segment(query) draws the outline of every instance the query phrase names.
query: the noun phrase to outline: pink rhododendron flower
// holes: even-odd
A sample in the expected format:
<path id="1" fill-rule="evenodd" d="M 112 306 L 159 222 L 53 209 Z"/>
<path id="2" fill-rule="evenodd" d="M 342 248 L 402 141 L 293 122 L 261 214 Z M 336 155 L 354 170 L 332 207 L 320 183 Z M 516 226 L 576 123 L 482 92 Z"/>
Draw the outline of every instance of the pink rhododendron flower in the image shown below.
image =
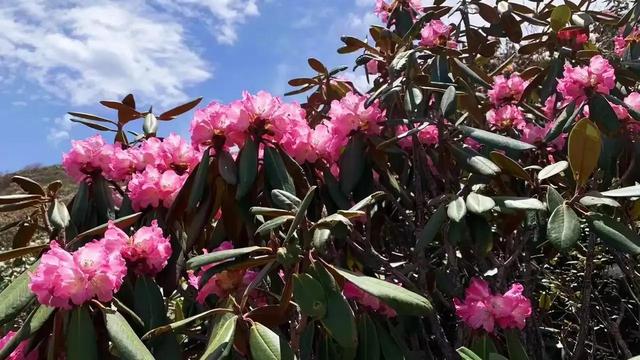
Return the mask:
<path id="1" fill-rule="evenodd" d="M 434 145 L 438 144 L 439 140 L 439 136 L 438 129 L 436 125 L 429 125 L 417 133 L 418 138 L 420 143 L 427 145 Z M 399 143 L 401 147 L 406 149 L 411 148 L 413 136 L 408 136 L 400 139 Z M 405 125 L 397 126 L 396 134 L 401 134 L 409 130 Z"/>
<path id="2" fill-rule="evenodd" d="M 575 51 L 583 49 L 585 44 L 587 44 L 589 40 L 588 30 L 584 28 L 572 28 L 568 29 L 563 29 L 557 32 L 557 36 L 558 42 L 561 46 L 570 48 Z"/>
<path id="3" fill-rule="evenodd" d="M 494 77 L 494 84 L 492 89 L 488 91 L 488 96 L 495 107 L 498 107 L 506 103 L 515 102 L 519 101 L 528 83 L 528 82 L 524 80 L 517 74 L 513 74 L 507 78 L 507 77 L 501 75 Z"/>
<path id="4" fill-rule="evenodd" d="M 544 143 L 544 139 L 549 131 L 550 131 L 553 125 L 552 123 L 545 124 L 545 127 L 541 127 L 535 124 L 531 123 L 527 123 L 522 130 L 521 140 L 530 144 L 538 146 Z M 566 134 L 562 134 L 557 137 L 548 145 L 547 150 L 550 151 L 558 151 L 563 149 L 566 141 Z"/>
<path id="5" fill-rule="evenodd" d="M 229 107 L 214 101 L 204 108 L 196 110 L 190 125 L 190 130 L 192 146 L 201 152 L 207 147 L 215 144 L 218 138 L 219 145 L 228 148 L 234 145 L 240 145 L 243 140 L 232 137 L 237 134 L 226 132 L 230 127 Z"/>
<path id="6" fill-rule="evenodd" d="M 438 19 L 434 19 L 429 22 L 425 26 L 421 31 L 421 40 L 419 41 L 419 45 L 427 47 L 432 47 L 439 46 L 455 48 L 458 47 L 454 40 L 453 43 L 450 39 L 451 28 Z"/>
<path id="7" fill-rule="evenodd" d="M 380 109 L 378 101 L 365 109 L 365 103 L 368 97 L 359 95 L 353 92 L 348 92 L 342 99 L 332 101 L 331 108 L 328 113 L 333 129 L 333 133 L 344 137 L 348 135 L 353 131 L 361 131 L 370 135 L 375 135 L 379 134 L 380 128 L 379 123 L 384 120 L 384 110 Z"/>
<path id="8" fill-rule="evenodd" d="M 101 301 L 110 301 L 121 285 L 126 272 L 125 262 L 118 251 L 110 251 L 109 244 L 101 240 L 96 240 L 87 244 L 72 254 L 61 248 L 56 242 L 52 242 L 49 250 L 41 258 L 39 265 L 31 276 L 29 284 L 30 290 L 34 293 L 41 304 L 68 309 L 73 305 L 80 305 L 95 297 Z"/>
<path id="9" fill-rule="evenodd" d="M 614 68 L 610 65 L 608 61 L 601 56 L 598 55 L 591 58 L 589 66 L 581 66 L 573 67 L 569 64 L 565 64 L 562 78 L 558 80 L 558 90 L 562 95 L 566 103 L 574 99 L 577 103 L 585 100 L 587 96 L 587 90 L 594 91 L 599 93 L 608 94 L 611 89 L 615 86 L 615 75 Z"/>
<path id="10" fill-rule="evenodd" d="M 525 325 L 525 321 L 531 314 L 532 310 L 530 300 L 521 294 L 524 289 L 522 285 L 518 284 L 513 284 L 510 290 L 503 295 L 499 295 L 492 294 L 486 281 L 473 277 L 465 293 L 465 300 L 462 301 L 456 298 L 453 300 L 457 315 L 470 327 L 474 329 L 478 329 L 482 328 L 488 332 L 494 332 L 496 323 L 499 327 L 505 329 L 514 328 L 523 329 Z"/>
<path id="11" fill-rule="evenodd" d="M 627 43 L 624 37 L 620 35 L 618 35 L 613 38 L 614 46 L 614 53 L 619 57 L 623 56 L 625 49 L 626 51 Z"/>
<path id="12" fill-rule="evenodd" d="M 142 161 L 142 155 L 138 147 L 134 147 L 123 149 L 121 144 L 117 143 L 112 146 L 105 172 L 105 177 L 114 181 L 126 181 L 131 178 L 132 174 L 143 169 L 141 165 Z"/>
<path id="13" fill-rule="evenodd" d="M 209 295 L 214 294 L 219 298 L 225 298 L 232 293 L 237 292 L 242 292 L 253 280 L 257 274 L 255 271 L 241 269 L 237 270 L 226 270 L 218 273 L 208 280 L 206 284 L 200 287 L 201 274 L 217 264 L 213 263 L 201 267 L 199 274 L 192 271 L 188 271 L 188 281 L 198 292 L 196 299 L 199 303 L 203 304 Z M 229 241 L 225 241 L 217 248 L 212 252 L 233 249 L 233 244 Z M 204 254 L 208 253 L 205 249 Z"/>
<path id="14" fill-rule="evenodd" d="M 29 340 L 22 340 L 19 344 L 8 356 L 5 360 L 38 360 L 39 356 L 37 349 L 35 349 L 28 353 Z M 0 349 L 3 349 L 6 344 L 17 334 L 13 331 L 8 331 L 0 340 Z"/>
<path id="15" fill-rule="evenodd" d="M 504 131 L 511 129 L 515 129 L 519 130 L 523 129 L 526 125 L 522 111 L 516 105 L 506 105 L 499 108 L 490 110 L 487 114 L 487 121 L 492 129 Z"/>
<path id="16" fill-rule="evenodd" d="M 638 112 L 640 112 L 640 93 L 636 92 L 632 92 L 624 99 L 624 103 L 634 110 Z"/>
<path id="17" fill-rule="evenodd" d="M 367 72 L 369 75 L 373 75 L 378 74 L 378 61 L 373 59 L 372 59 L 367 62 L 366 67 Z"/>
<path id="18" fill-rule="evenodd" d="M 352 283 L 350 282 L 345 282 L 344 286 L 342 291 L 345 298 L 356 301 L 359 304 L 368 309 L 379 313 L 384 315 L 388 317 L 394 317 L 397 315 L 395 310 L 380 300 L 376 297 L 364 291 Z"/>
<path id="19" fill-rule="evenodd" d="M 127 271 L 124 260 L 119 252 L 108 252 L 105 243 L 101 240 L 95 240 L 88 243 L 73 253 L 73 257 L 77 266 L 84 275 L 87 281 L 86 295 L 87 299 L 96 298 L 101 301 L 106 302 L 111 300 L 114 293 L 120 288 Z"/>
<path id="20" fill-rule="evenodd" d="M 555 119 L 556 107 L 556 96 L 557 95 L 553 94 L 546 99 L 544 104 L 543 111 L 544 115 L 548 118 L 547 119 L 551 120 Z"/>
<path id="21" fill-rule="evenodd" d="M 392 4 L 396 1 L 392 0 L 390 4 L 383 0 L 376 0 L 374 11 L 374 13 L 384 24 L 388 23 L 389 19 L 389 14 L 393 9 Z M 423 8 L 420 0 L 408 0 L 407 2 L 409 6 L 413 13 L 412 16 L 415 18 L 416 15 L 422 12 Z"/>
<path id="22" fill-rule="evenodd" d="M 100 135 L 95 135 L 84 140 L 72 141 L 72 145 L 71 150 L 67 153 L 63 154 L 63 159 L 62 164 L 68 175 L 78 182 L 84 181 L 87 176 L 89 176 L 102 173 L 104 169 L 108 169 L 108 166 L 112 150 L 112 146 L 107 146 Z"/>
<path id="23" fill-rule="evenodd" d="M 178 175 L 174 170 L 168 170 L 163 173 L 149 164 L 143 172 L 134 174 L 131 180 L 128 184 L 129 196 L 132 202 L 132 205 L 135 210 L 140 210 L 150 206 L 154 208 L 162 206 L 166 208 L 170 207 L 177 194 L 186 180 L 188 174 Z"/>
<path id="24" fill-rule="evenodd" d="M 169 237 L 164 237 L 162 229 L 158 227 L 157 220 L 153 220 L 150 226 L 141 227 L 136 232 L 122 249 L 122 255 L 128 264 L 132 265 L 136 274 L 154 276 L 162 270 L 167 264 L 167 262 L 171 255 L 172 250 Z"/>
<path id="25" fill-rule="evenodd" d="M 160 147 L 160 156 L 162 161 L 160 170 L 164 171 L 169 169 L 174 170 L 177 174 L 181 175 L 193 169 L 198 163 L 200 159 L 200 155 L 195 151 L 193 147 L 177 134 L 173 133 L 162 140 Z"/>

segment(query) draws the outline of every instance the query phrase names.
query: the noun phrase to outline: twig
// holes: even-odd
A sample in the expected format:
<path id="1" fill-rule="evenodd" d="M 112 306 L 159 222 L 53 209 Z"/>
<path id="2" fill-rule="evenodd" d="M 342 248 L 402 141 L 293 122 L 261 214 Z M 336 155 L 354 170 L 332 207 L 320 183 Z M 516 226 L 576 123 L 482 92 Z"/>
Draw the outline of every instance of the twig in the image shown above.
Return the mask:
<path id="1" fill-rule="evenodd" d="M 585 269 L 582 296 L 582 301 L 580 313 L 580 326 L 578 335 L 572 358 L 577 360 L 583 358 L 585 351 L 585 344 L 590 328 L 589 324 L 590 320 L 590 312 L 591 298 L 592 284 L 591 280 L 594 267 L 595 247 L 595 234 L 589 234 L 588 238 L 587 255 L 585 262 Z"/>

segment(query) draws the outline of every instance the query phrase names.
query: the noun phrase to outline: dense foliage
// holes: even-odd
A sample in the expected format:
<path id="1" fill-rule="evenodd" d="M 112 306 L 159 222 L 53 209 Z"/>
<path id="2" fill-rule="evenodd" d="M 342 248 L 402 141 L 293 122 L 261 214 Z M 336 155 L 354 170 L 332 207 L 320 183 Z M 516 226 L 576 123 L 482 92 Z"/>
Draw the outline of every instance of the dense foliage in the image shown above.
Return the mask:
<path id="1" fill-rule="evenodd" d="M 462 0 L 454 6 L 410 0 L 376 1 L 375 12 L 385 26 L 372 25 L 366 40 L 345 35 L 338 53 L 357 53 L 355 70 L 364 72 L 372 88 L 364 94 L 339 75 L 347 68 L 329 69 L 314 57 L 308 60 L 313 76 L 290 80 L 291 95 L 307 94 L 302 105 L 260 91 L 229 103 L 213 102 L 195 111 L 188 140 L 174 134 L 159 136 L 159 126 L 199 106 L 200 98 L 160 114 L 137 109 L 134 97 L 100 103 L 118 113 L 115 120 L 72 111 L 73 120 L 115 137 L 113 143 L 98 135 L 74 142 L 62 159 L 66 172 L 80 185 L 68 204 L 59 199 L 61 181 L 43 185 L 23 176 L 12 179 L 25 193 L 0 196 L 0 212 L 29 210 L 25 219 L 2 225 L 1 232 L 16 229 L 12 250 L 0 253 L 0 262 L 37 254 L 33 265 L 0 293 L 0 323 L 7 331 L 0 343 L 0 359 L 345 359 L 475 359 L 628 358 L 640 353 L 640 292 L 638 219 L 640 215 L 640 93 L 636 91 L 640 73 L 640 3 L 609 3 L 606 11 L 596 10 L 596 2 L 498 2 L 495 6 L 479 0 Z M 35 232 L 46 232 L 49 242 L 29 244 Z M 131 131 L 142 123 L 142 134 Z"/>

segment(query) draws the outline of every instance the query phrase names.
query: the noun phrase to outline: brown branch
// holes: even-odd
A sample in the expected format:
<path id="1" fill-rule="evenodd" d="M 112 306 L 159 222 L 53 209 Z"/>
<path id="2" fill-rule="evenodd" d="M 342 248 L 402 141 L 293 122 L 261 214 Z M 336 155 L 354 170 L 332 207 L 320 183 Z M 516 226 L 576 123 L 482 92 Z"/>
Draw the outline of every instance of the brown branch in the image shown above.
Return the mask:
<path id="1" fill-rule="evenodd" d="M 595 247 L 595 234 L 589 234 L 588 238 L 587 255 L 585 262 L 585 267 L 584 280 L 582 294 L 582 301 L 580 313 L 580 326 L 576 344 L 574 348 L 572 359 L 583 359 L 585 352 L 585 344 L 590 328 L 590 312 L 592 285 L 592 275 L 594 267 Z"/>

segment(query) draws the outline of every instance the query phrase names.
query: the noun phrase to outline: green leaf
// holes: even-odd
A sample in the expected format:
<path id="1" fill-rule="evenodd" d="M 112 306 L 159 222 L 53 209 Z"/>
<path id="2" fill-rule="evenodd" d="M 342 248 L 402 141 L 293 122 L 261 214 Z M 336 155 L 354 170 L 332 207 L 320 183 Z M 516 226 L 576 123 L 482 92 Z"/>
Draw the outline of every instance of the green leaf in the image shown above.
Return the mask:
<path id="1" fill-rule="evenodd" d="M 36 296 L 29 290 L 28 285 L 30 280 L 30 276 L 29 274 L 34 272 L 40 262 L 38 261 L 28 269 L 12 281 L 0 294 L 0 326 L 15 319 L 18 315 Z"/>
<path id="2" fill-rule="evenodd" d="M 349 209 L 350 205 L 346 195 L 342 191 L 338 182 L 329 170 L 325 170 L 323 174 L 324 183 L 331 197 L 331 198 L 338 208 L 343 209 Z"/>
<path id="3" fill-rule="evenodd" d="M 292 350 L 286 340 L 265 326 L 255 321 L 250 329 L 249 342 L 252 358 L 255 360 L 292 360 L 295 358 Z"/>
<path id="4" fill-rule="evenodd" d="M 630 229 L 625 225 L 607 216 L 595 213 L 590 213 L 588 216 L 589 223 L 591 230 L 600 237 L 606 245 L 625 252 L 635 255 L 640 254 L 640 237 L 635 230 Z"/>
<path id="5" fill-rule="evenodd" d="M 108 310 L 104 310 L 103 312 L 105 319 L 106 328 L 113 345 L 117 351 L 120 358 L 124 360 L 154 360 L 154 357 L 138 337 L 125 319 L 120 313 Z"/>
<path id="6" fill-rule="evenodd" d="M 294 300 L 300 307 L 301 312 L 306 315 L 316 318 L 322 318 L 326 312 L 326 296 L 322 286 L 320 283 L 308 274 L 293 274 L 293 294 Z"/>
<path id="7" fill-rule="evenodd" d="M 613 207 L 619 207 L 622 205 L 615 200 L 604 196 L 600 193 L 596 191 L 591 191 L 582 196 L 579 200 L 580 204 L 587 206 L 592 206 L 605 205 Z"/>
<path id="8" fill-rule="evenodd" d="M 547 208 L 549 212 L 553 212 L 557 207 L 563 204 L 564 200 L 564 199 L 560 193 L 553 187 L 548 185 L 547 190 L 546 198 L 547 204 Z"/>
<path id="9" fill-rule="evenodd" d="M 8 250 L 9 251 L 0 252 L 0 262 L 8 261 L 14 258 L 28 255 L 37 252 L 41 251 L 45 249 L 49 246 L 47 243 L 42 245 L 37 245 Z"/>
<path id="10" fill-rule="evenodd" d="M 545 136 L 544 141 L 547 143 L 549 143 L 556 139 L 563 131 L 565 127 L 572 123 L 579 114 L 582 113 L 582 106 L 576 108 L 575 101 L 571 101 L 562 111 L 552 124 L 550 129 Z"/>
<path id="11" fill-rule="evenodd" d="M 444 205 L 441 205 L 428 220 L 424 227 L 420 232 L 417 239 L 414 252 L 417 256 L 421 256 L 426 248 L 435 238 L 447 218 L 447 210 Z"/>
<path id="12" fill-rule="evenodd" d="M 252 138 L 248 138 L 245 142 L 244 146 L 240 152 L 239 157 L 238 175 L 239 181 L 236 194 L 236 199 L 240 199 L 246 195 L 252 187 L 258 172 L 258 146 Z"/>
<path id="13" fill-rule="evenodd" d="M 589 117 L 595 121 L 602 128 L 606 130 L 606 132 L 611 133 L 616 132 L 620 126 L 620 122 L 610 104 L 605 97 L 597 93 L 589 98 Z"/>
<path id="14" fill-rule="evenodd" d="M 507 173 L 515 177 L 528 181 L 532 181 L 531 176 L 514 160 L 500 152 L 496 151 L 492 151 L 490 154 L 490 159 L 503 170 Z"/>
<path id="15" fill-rule="evenodd" d="M 538 172 L 538 178 L 539 180 L 543 180 L 549 178 L 562 172 L 568 168 L 569 164 L 567 161 L 563 160 L 547 166 Z"/>
<path id="16" fill-rule="evenodd" d="M 221 261 L 230 259 L 257 252 L 271 252 L 271 248 L 255 246 L 250 247 L 238 248 L 226 250 L 218 251 L 207 254 L 197 256 L 192 258 L 187 261 L 187 268 L 193 270 L 197 269 L 201 267 L 209 264 L 221 262 Z"/>
<path id="17" fill-rule="evenodd" d="M 485 360 L 489 358 L 489 353 L 497 351 L 495 345 L 491 339 L 487 334 L 483 334 L 479 337 L 475 339 L 473 343 L 471 349 L 474 353 L 478 355 L 481 359 Z"/>
<path id="18" fill-rule="evenodd" d="M 202 198 L 205 188 L 207 185 L 208 173 L 210 158 L 210 152 L 208 148 L 203 152 L 201 160 L 197 167 L 194 182 L 189 195 L 188 204 L 188 208 L 193 209 L 195 208 Z"/>
<path id="19" fill-rule="evenodd" d="M 326 254 L 327 248 L 327 243 L 329 240 L 331 234 L 331 230 L 322 228 L 316 228 L 313 233 L 312 244 L 313 248 L 321 254 L 323 255 Z"/>
<path id="20" fill-rule="evenodd" d="M 227 316 L 221 316 L 219 320 L 211 331 L 211 337 L 204 353 L 200 358 L 200 360 L 217 360 L 228 359 L 232 351 L 238 317 L 237 315 L 232 315 L 228 314 Z"/>
<path id="21" fill-rule="evenodd" d="M 0 359 L 5 359 L 19 346 L 22 341 L 31 337 L 39 331 L 56 309 L 54 308 L 43 305 L 39 305 L 36 309 L 32 311 L 23 323 L 20 329 L 16 333 L 0 350 Z"/>
<path id="22" fill-rule="evenodd" d="M 386 360 L 406 360 L 402 350 L 398 345 L 394 339 L 384 327 L 378 322 L 374 321 L 376 327 L 376 331 L 380 345 L 382 353 L 382 358 Z"/>
<path id="23" fill-rule="evenodd" d="M 390 306 L 400 314 L 407 315 L 424 315 L 432 311 L 432 304 L 424 297 L 407 289 L 383 280 L 367 276 L 355 274 L 349 271 L 333 267 L 339 274 L 362 290 L 378 298 L 386 304 Z"/>
<path id="24" fill-rule="evenodd" d="M 236 185 L 238 180 L 237 168 L 236 164 L 231 155 L 228 151 L 222 149 L 217 155 L 218 168 L 218 172 L 227 183 L 232 185 Z"/>
<path id="25" fill-rule="evenodd" d="M 581 119 L 574 127 L 569 135 L 568 146 L 568 157 L 571 168 L 573 172 L 574 178 L 579 186 L 584 186 L 596 168 L 598 164 L 602 143 L 600 131 L 589 119 Z"/>
<path id="26" fill-rule="evenodd" d="M 297 197 L 295 195 L 283 190 L 278 189 L 274 189 L 271 193 L 272 200 L 277 206 L 283 209 L 290 210 L 296 210 L 301 205 L 302 201 Z"/>
<path id="27" fill-rule="evenodd" d="M 358 338 L 357 359 L 378 360 L 381 358 L 381 345 L 379 341 L 379 338 L 376 327 L 374 323 L 367 313 L 362 313 L 359 318 L 357 323 L 358 329 Z"/>
<path id="28" fill-rule="evenodd" d="M 472 80 L 478 84 L 486 88 L 486 89 L 490 89 L 493 87 L 479 75 L 471 69 L 465 64 L 460 60 L 454 57 L 453 59 L 455 63 L 460 69 L 464 73 Z"/>
<path id="29" fill-rule="evenodd" d="M 272 147 L 266 147 L 264 151 L 264 156 L 265 176 L 269 186 L 273 189 L 280 189 L 293 194 L 297 193 L 292 178 L 289 174 L 283 160 L 278 151 L 278 150 Z"/>
<path id="30" fill-rule="evenodd" d="M 640 185 L 632 185 L 634 186 L 625 187 L 612 190 L 609 190 L 601 193 L 601 195 L 611 197 L 640 197 Z"/>
<path id="31" fill-rule="evenodd" d="M 272 219 L 267 221 L 258 227 L 255 233 L 263 236 L 268 234 L 272 231 L 287 223 L 296 217 L 292 215 L 284 215 Z"/>
<path id="32" fill-rule="evenodd" d="M 552 29 L 557 32 L 564 27 L 570 21 L 572 13 L 571 8 L 567 5 L 561 5 L 555 7 L 551 13 L 550 17 L 550 21 Z"/>
<path id="33" fill-rule="evenodd" d="M 494 176 L 501 172 L 501 170 L 497 165 L 474 150 L 466 147 L 463 148 L 453 145 L 451 147 L 453 155 L 455 156 L 458 163 L 472 172 L 487 176 Z"/>
<path id="34" fill-rule="evenodd" d="M 344 194 L 350 194 L 358 183 L 365 169 L 365 151 L 366 143 L 362 135 L 357 135 L 352 137 L 345 149 L 339 160 L 340 172 L 340 188 Z"/>
<path id="35" fill-rule="evenodd" d="M 372 205 L 377 201 L 387 195 L 384 191 L 378 191 L 364 198 L 350 208 L 348 209 L 351 211 L 363 211 L 368 207 Z"/>
<path id="36" fill-rule="evenodd" d="M 488 131 L 470 127 L 464 125 L 460 125 L 459 128 L 463 133 L 465 135 L 472 138 L 480 143 L 504 150 L 511 150 L 520 151 L 524 150 L 535 149 L 535 146 L 512 138 L 497 134 Z"/>
<path id="37" fill-rule="evenodd" d="M 450 120 L 455 113 L 457 108 L 456 97 L 456 90 L 454 86 L 449 86 L 443 95 L 440 104 L 440 109 L 444 117 Z"/>
<path id="38" fill-rule="evenodd" d="M 347 348 L 352 348 L 356 346 L 357 340 L 357 333 L 354 315 L 346 299 L 338 291 L 329 291 L 327 294 L 327 313 L 321 322 L 327 331 L 336 341 L 340 346 Z"/>
<path id="39" fill-rule="evenodd" d="M 537 199 L 533 198 L 518 197 L 504 196 L 497 196 L 493 198 L 496 203 L 496 208 L 499 212 L 503 209 L 530 210 L 546 210 L 546 206 L 542 202 Z"/>
<path id="40" fill-rule="evenodd" d="M 306 216 L 306 212 L 312 201 L 317 187 L 316 186 L 312 186 L 304 198 L 291 224 L 284 240 L 284 243 L 288 243 L 295 231 L 305 218 Z"/>
<path id="41" fill-rule="evenodd" d="M 450 219 L 456 222 L 460 222 L 465 216 L 467 211 L 464 199 L 460 197 L 457 197 L 447 205 L 447 214 Z"/>
<path id="42" fill-rule="evenodd" d="M 568 204 L 564 204 L 557 207 L 550 216 L 547 227 L 547 236 L 550 242 L 559 250 L 564 251 L 572 248 L 579 239 L 580 237 L 580 222 L 578 217 L 572 208 Z"/>
<path id="43" fill-rule="evenodd" d="M 481 214 L 492 209 L 495 205 L 495 201 L 491 198 L 474 192 L 470 192 L 466 199 L 466 208 L 470 211 L 477 214 Z"/>
<path id="44" fill-rule="evenodd" d="M 481 358 L 475 353 L 471 350 L 465 347 L 461 347 L 457 349 L 457 351 L 460 356 L 462 360 L 484 360 Z"/>
<path id="45" fill-rule="evenodd" d="M 512 330 L 506 330 L 505 333 L 507 347 L 510 360 L 528 360 L 528 357 L 524 348 L 521 342 L 518 334 L 519 332 L 515 330 L 511 329 Z"/>
<path id="46" fill-rule="evenodd" d="M 97 340 L 93 323 L 86 305 L 72 309 L 67 327 L 66 340 L 66 355 L 68 360 L 85 360 L 98 359 Z"/>
<path id="47" fill-rule="evenodd" d="M 222 313 L 229 313 L 230 309 L 220 308 L 211 309 L 190 317 L 188 318 L 179 320 L 172 323 L 155 328 L 147 332 L 142 338 L 142 340 L 146 340 L 156 336 L 160 335 L 180 329 L 191 323 L 197 322 L 201 320 L 205 320 L 215 315 Z M 176 307 L 178 304 L 176 302 Z"/>

